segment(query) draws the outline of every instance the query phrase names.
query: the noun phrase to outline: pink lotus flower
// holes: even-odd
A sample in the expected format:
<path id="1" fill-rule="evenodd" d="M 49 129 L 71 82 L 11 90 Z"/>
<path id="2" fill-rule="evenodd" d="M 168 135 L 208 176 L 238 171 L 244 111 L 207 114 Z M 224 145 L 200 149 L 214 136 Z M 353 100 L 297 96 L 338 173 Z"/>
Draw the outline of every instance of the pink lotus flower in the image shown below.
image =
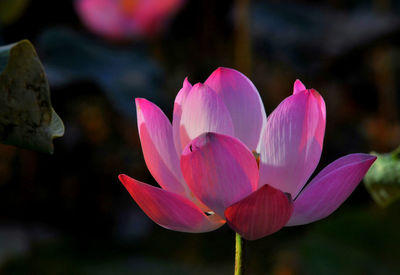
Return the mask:
<path id="1" fill-rule="evenodd" d="M 318 163 L 321 155 L 325 128 L 326 114 L 324 100 L 316 90 L 308 89 L 298 80 L 294 83 L 294 92 L 277 107 L 267 120 L 262 102 L 256 88 L 248 78 L 233 69 L 219 68 L 202 84 L 191 85 L 186 78 L 175 100 L 172 124 L 158 107 L 145 99 L 136 99 L 138 126 L 145 161 L 151 173 L 162 188 L 153 187 L 124 175 L 118 177 L 141 208 L 154 222 L 168 229 L 186 232 L 205 232 L 217 229 L 227 222 L 231 228 L 247 239 L 254 240 L 276 232 L 283 227 L 310 223 L 330 215 L 354 190 L 377 157 L 365 154 L 351 154 L 338 159 L 326 167 L 303 189 Z"/>
<path id="2" fill-rule="evenodd" d="M 165 26 L 170 18 L 180 9 L 185 0 L 76 0 L 76 8 L 80 16 L 87 27 L 94 32 L 107 38 L 119 40 L 124 40 L 139 37 L 147 37 L 152 36 L 161 31 Z"/>

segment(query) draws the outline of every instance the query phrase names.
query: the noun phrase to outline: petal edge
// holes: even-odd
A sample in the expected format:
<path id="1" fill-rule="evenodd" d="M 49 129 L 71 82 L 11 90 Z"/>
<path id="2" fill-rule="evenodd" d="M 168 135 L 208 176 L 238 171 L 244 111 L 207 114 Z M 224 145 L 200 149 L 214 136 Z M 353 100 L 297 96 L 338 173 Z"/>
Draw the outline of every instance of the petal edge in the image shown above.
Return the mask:
<path id="1" fill-rule="evenodd" d="M 258 181 L 258 168 L 257 163 L 253 155 L 245 145 L 239 140 L 233 137 L 215 133 L 205 133 L 193 140 L 184 150 L 181 157 L 181 168 L 185 179 L 189 187 L 197 198 L 217 214 L 223 216 L 226 208 L 232 204 L 240 200 L 256 190 Z"/>
<path id="2" fill-rule="evenodd" d="M 242 200 L 234 204 L 226 209 L 225 214 L 228 225 L 246 239 L 251 240 L 255 240 L 266 236 L 276 232 L 282 228 L 288 221 L 293 211 L 293 205 L 290 198 L 287 197 L 283 192 L 268 185 L 264 185 L 258 190 Z"/>
<path id="3" fill-rule="evenodd" d="M 220 67 L 211 74 L 205 82 L 205 84 L 212 88 L 222 99 L 231 115 L 234 128 L 234 135 L 244 143 L 251 150 L 256 150 L 261 134 L 263 125 L 266 123 L 266 115 L 263 103 L 258 91 L 252 82 L 243 74 L 236 70 L 229 68 Z"/>
<path id="4" fill-rule="evenodd" d="M 205 84 L 197 83 L 192 88 L 186 99 L 184 104 L 182 107 L 182 112 L 179 131 L 180 131 L 180 139 L 182 148 L 185 148 L 189 142 L 198 136 L 206 132 L 215 132 L 227 135 L 233 136 L 234 132 L 231 116 L 226 106 L 217 93 Z"/>
<path id="5" fill-rule="evenodd" d="M 160 108 L 148 100 L 140 98 L 136 98 L 137 117 L 138 129 L 144 157 L 147 166 L 150 172 L 160 186 L 165 189 L 180 194 L 186 194 L 188 189 L 184 182 L 179 166 L 179 159 L 176 152 L 175 146 L 173 141 L 172 126 L 170 122 Z"/>
<path id="6" fill-rule="evenodd" d="M 338 159 L 327 166 L 310 182 L 294 201 L 294 211 L 292 216 L 287 225 L 288 226 L 307 224 L 324 218 L 328 216 L 332 213 L 347 199 L 357 186 L 377 157 L 366 154 L 351 154 Z"/>
<path id="7" fill-rule="evenodd" d="M 269 117 L 263 137 L 263 141 L 261 145 L 260 164 L 260 186 L 268 184 L 290 194 L 295 198 L 315 169 L 320 159 L 322 150 L 325 127 L 325 115 L 324 111 L 325 106 L 322 97 L 313 89 L 303 91 L 288 97 L 277 107 Z"/>
<path id="8" fill-rule="evenodd" d="M 141 182 L 122 174 L 119 175 L 119 179 L 139 206 L 147 215 L 151 219 L 156 223 L 165 228 L 176 231 L 193 233 L 210 232 L 220 227 L 226 222 L 216 215 L 207 216 L 192 202 L 186 198 L 177 194 Z"/>

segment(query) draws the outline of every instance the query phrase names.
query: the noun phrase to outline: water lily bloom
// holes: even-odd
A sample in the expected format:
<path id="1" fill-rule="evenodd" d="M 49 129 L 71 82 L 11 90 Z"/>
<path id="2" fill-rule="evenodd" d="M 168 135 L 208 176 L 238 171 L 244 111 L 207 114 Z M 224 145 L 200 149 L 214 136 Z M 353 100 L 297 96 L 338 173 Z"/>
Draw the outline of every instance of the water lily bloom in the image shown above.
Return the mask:
<path id="1" fill-rule="evenodd" d="M 185 0 L 76 0 L 76 9 L 78 13 L 87 27 L 94 32 L 107 38 L 119 40 L 124 40 L 139 37 L 147 37 L 152 36 L 161 31 L 167 24 L 169 19 L 180 9 Z"/>
<path id="2" fill-rule="evenodd" d="M 351 154 L 340 158 L 323 169 L 315 178 L 305 185 L 320 160 L 325 129 L 326 113 L 324 100 L 315 89 L 307 89 L 299 80 L 295 81 L 293 94 L 284 100 L 267 119 L 258 91 L 249 79 L 238 71 L 226 68 L 217 68 L 204 83 L 192 86 L 186 78 L 175 100 L 172 124 L 158 107 L 145 99 L 136 99 L 138 127 L 145 161 L 149 170 L 161 188 L 151 186 L 122 174 L 119 178 L 136 202 L 153 221 L 168 229 L 186 232 L 207 232 L 221 227 L 225 222 L 244 238 L 252 240 L 261 238 L 277 231 L 283 227 L 310 223 L 326 217 L 336 210 L 354 190 L 377 157 L 366 154 Z"/>

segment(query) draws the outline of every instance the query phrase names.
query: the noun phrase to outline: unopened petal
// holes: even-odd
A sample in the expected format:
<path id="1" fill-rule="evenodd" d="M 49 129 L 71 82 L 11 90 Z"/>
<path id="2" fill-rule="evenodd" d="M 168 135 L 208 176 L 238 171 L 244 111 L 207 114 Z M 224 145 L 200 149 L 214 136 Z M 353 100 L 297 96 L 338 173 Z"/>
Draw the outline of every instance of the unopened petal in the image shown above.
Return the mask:
<path id="1" fill-rule="evenodd" d="M 204 83 L 217 92 L 229 110 L 233 123 L 235 137 L 239 138 L 251 150 L 256 150 L 260 138 L 263 125 L 266 123 L 266 115 L 262 101 L 256 88 L 250 80 L 243 74 L 233 69 L 225 68 L 217 68 Z"/>
<path id="2" fill-rule="evenodd" d="M 335 161 L 322 170 L 305 188 L 294 202 L 294 212 L 287 226 L 300 225 L 310 223 L 326 217 L 336 210 L 347 198 L 351 194 L 367 172 L 377 157 L 366 154 L 350 154 Z"/>
<path id="3" fill-rule="evenodd" d="M 188 78 L 185 78 L 183 85 L 181 89 L 178 93 L 175 99 L 174 105 L 173 116 L 173 120 L 172 124 L 173 130 L 173 135 L 174 141 L 178 156 L 180 156 L 183 148 L 182 149 L 180 138 L 180 124 L 182 113 L 182 107 L 185 101 L 187 96 L 191 90 L 192 86 L 188 80 Z"/>
<path id="4" fill-rule="evenodd" d="M 192 202 L 186 198 L 177 194 L 140 182 L 125 175 L 120 175 L 119 178 L 132 197 L 143 211 L 156 223 L 165 228 L 176 231 L 196 233 L 212 231 L 222 226 L 225 222 L 225 221 L 216 215 L 207 216 Z"/>
<path id="5" fill-rule="evenodd" d="M 227 108 L 216 92 L 206 85 L 198 83 L 192 87 L 191 91 L 187 96 L 184 104 L 182 107 L 182 112 L 180 124 L 180 139 L 182 148 L 185 148 L 189 142 L 198 136 L 206 132 L 215 132 L 233 136 L 234 133 L 232 121 L 231 117 Z"/>
<path id="6" fill-rule="evenodd" d="M 231 228 L 237 232 L 244 238 L 250 240 L 255 240 L 274 233 L 282 228 L 288 222 L 293 210 L 293 206 L 290 198 L 287 197 L 283 192 L 268 185 L 265 185 L 247 197 L 227 208 L 225 212 L 225 216 L 228 224 Z"/>
<path id="7" fill-rule="evenodd" d="M 219 215 L 223 216 L 226 208 L 236 202 L 247 196 L 257 188 L 258 176 L 258 169 L 256 161 L 253 155 L 245 145 L 236 138 L 214 133 L 206 133 L 193 140 L 184 150 L 181 157 L 181 168 L 185 179 L 189 187 L 197 198 Z"/>
<path id="8" fill-rule="evenodd" d="M 174 144 L 171 124 L 163 112 L 154 104 L 144 99 L 137 98 L 136 101 L 138 126 L 141 143 L 145 161 L 150 172 L 157 182 L 165 189 L 178 194 L 187 194 L 187 187 L 184 182 L 179 165 L 179 159 Z"/>
<path id="9" fill-rule="evenodd" d="M 304 185 L 315 169 L 320 159 L 322 148 L 325 129 L 325 105 L 321 96 L 314 90 L 305 90 L 285 99 L 274 111 L 269 117 L 264 134 L 261 146 L 260 161 L 260 185 L 267 184 L 291 194 L 294 198 Z"/>

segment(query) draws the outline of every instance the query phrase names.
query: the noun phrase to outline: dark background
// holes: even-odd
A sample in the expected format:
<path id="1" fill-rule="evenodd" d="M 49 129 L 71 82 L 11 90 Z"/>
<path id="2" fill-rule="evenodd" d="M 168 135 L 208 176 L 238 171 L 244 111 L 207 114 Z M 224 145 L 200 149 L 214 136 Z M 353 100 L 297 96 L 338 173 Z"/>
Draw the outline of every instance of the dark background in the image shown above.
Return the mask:
<path id="1" fill-rule="evenodd" d="M 327 125 L 324 149 L 318 171 L 333 160 L 350 153 L 375 151 L 385 152 L 394 150 L 400 143 L 399 107 L 400 21 L 400 5 L 395 1 L 332 1 L 248 1 L 239 1 L 188 0 L 163 33 L 148 39 L 125 42 L 108 41 L 93 34 L 82 25 L 71 1 L 32 1 L 19 19 L 0 28 L 1 44 L 8 44 L 27 38 L 35 45 L 49 78 L 53 106 L 66 125 L 65 137 L 55 140 L 55 155 L 47 155 L 0 144 L 0 274 L 233 274 L 234 233 L 226 226 L 214 232 L 203 234 L 191 234 L 169 231 L 156 225 L 139 209 L 117 178 L 119 173 L 124 173 L 142 181 L 156 185 L 145 166 L 136 127 L 134 97 L 144 97 L 156 102 L 171 119 L 174 98 L 187 75 L 192 83 L 203 82 L 213 70 L 220 66 L 233 67 L 245 73 L 259 90 L 268 115 L 291 91 L 294 80 L 298 78 L 321 93 L 327 105 Z M 380 209 L 361 183 L 347 201 L 329 218 L 310 225 L 286 228 L 273 235 L 246 244 L 246 274 L 400 274 L 399 203 Z"/>

